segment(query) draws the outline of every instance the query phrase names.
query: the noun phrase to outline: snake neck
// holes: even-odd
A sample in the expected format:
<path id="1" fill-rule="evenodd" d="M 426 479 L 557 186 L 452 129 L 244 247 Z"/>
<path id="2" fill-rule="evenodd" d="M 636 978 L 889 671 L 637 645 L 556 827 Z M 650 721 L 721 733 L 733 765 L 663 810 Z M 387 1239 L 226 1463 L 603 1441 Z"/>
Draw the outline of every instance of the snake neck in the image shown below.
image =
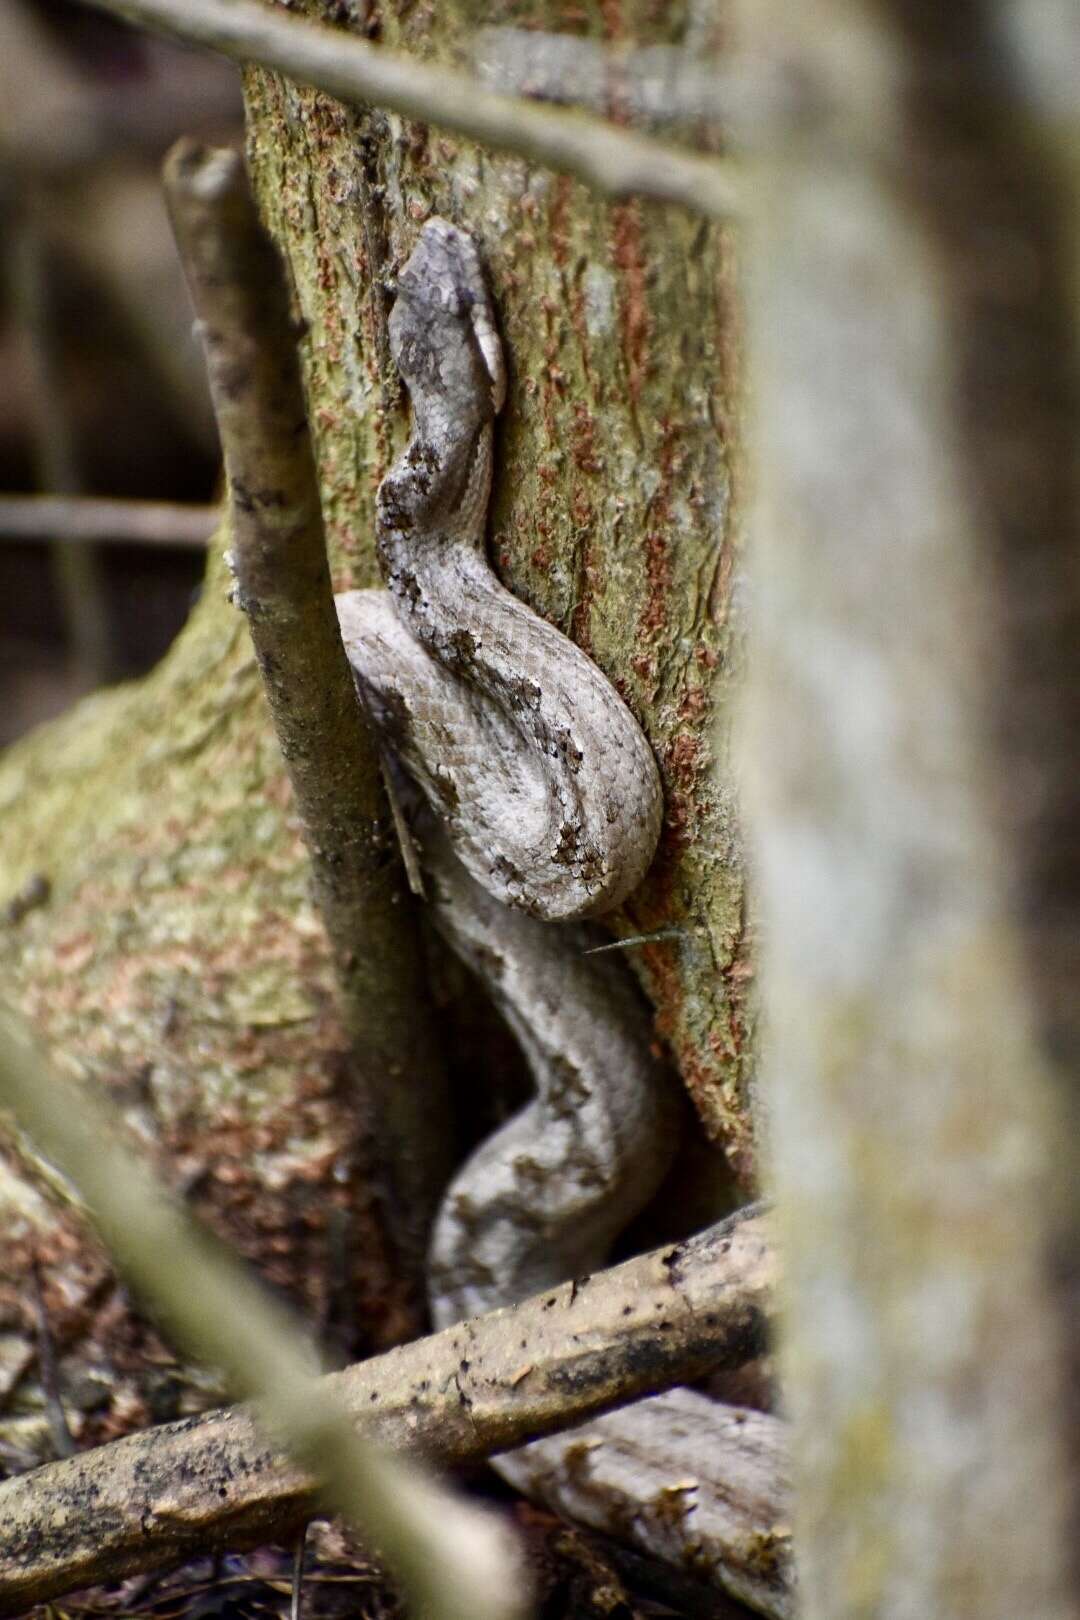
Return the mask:
<path id="1" fill-rule="evenodd" d="M 493 426 L 489 420 L 473 423 L 471 430 L 451 440 L 433 439 L 416 430 L 405 451 L 381 483 L 377 499 L 376 545 L 388 587 L 397 594 L 425 555 L 461 547 L 482 554 L 484 549 L 487 509 L 491 491 L 493 460 Z"/>

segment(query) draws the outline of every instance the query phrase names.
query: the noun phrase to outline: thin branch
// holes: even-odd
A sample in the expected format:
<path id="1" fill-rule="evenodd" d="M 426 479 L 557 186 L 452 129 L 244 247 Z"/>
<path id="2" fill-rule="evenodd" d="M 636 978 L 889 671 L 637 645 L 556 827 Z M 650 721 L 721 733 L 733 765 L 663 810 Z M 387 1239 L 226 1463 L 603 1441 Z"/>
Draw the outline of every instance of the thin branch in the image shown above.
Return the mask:
<path id="1" fill-rule="evenodd" d="M 738 210 L 738 188 L 730 166 L 629 132 L 586 114 L 560 112 L 486 90 L 476 79 L 442 64 L 424 63 L 384 49 L 342 31 L 319 26 L 256 0 L 90 0 L 91 4 L 138 24 L 276 71 L 348 102 L 374 104 L 575 176 L 608 196 L 645 195 L 726 219 Z"/>
<path id="2" fill-rule="evenodd" d="M 290 1594 L 290 1620 L 300 1620 L 303 1588 L 304 1567 L 308 1526 L 306 1521 L 297 1534 L 295 1543 Z"/>
<path id="3" fill-rule="evenodd" d="M 61 538 L 67 543 L 105 543 L 141 545 L 170 548 L 205 548 L 221 518 L 220 507 L 115 498 L 51 495 L 0 495 L 0 540 L 39 542 Z"/>
<path id="4" fill-rule="evenodd" d="M 43 1289 L 39 1264 L 33 1260 L 30 1269 L 31 1298 L 36 1330 L 38 1362 L 54 1448 L 58 1457 L 71 1457 L 77 1449 L 68 1423 L 62 1400 L 53 1336 Z"/>
<path id="5" fill-rule="evenodd" d="M 752 1209 L 694 1238 L 397 1349 L 322 1380 L 365 1437 L 451 1464 L 470 1463 L 562 1429 L 633 1398 L 747 1359 L 761 1344 L 774 1295 L 777 1266 L 767 1215 Z M 168 1567 L 207 1545 L 241 1547 L 291 1535 L 315 1509 L 313 1479 L 266 1446 L 246 1408 L 240 1407 L 151 1429 L 0 1485 L 0 1615 L 90 1583 Z M 52 1529 L 64 1517 L 63 1535 Z"/>
<path id="6" fill-rule="evenodd" d="M 421 1275 L 429 1217 L 448 1175 L 451 1140 L 447 1095 L 421 968 L 422 957 L 381 782 L 379 744 L 358 701 L 339 632 L 324 539 L 317 480 L 284 279 L 276 250 L 259 224 L 242 161 L 236 152 L 181 141 L 165 163 L 165 183 L 172 221 L 200 326 L 229 482 L 237 599 L 247 616 L 263 683 L 312 858 L 318 902 L 330 939 L 353 1051 L 357 1088 L 389 1198 L 392 1235 L 415 1282 Z"/>
<path id="7" fill-rule="evenodd" d="M 232 1388 L 260 1399 L 260 1425 L 283 1436 L 293 1454 L 318 1474 L 324 1499 L 378 1545 L 419 1612 L 445 1620 L 509 1620 L 522 1612 L 522 1575 L 501 1526 L 355 1433 L 342 1381 L 314 1376 L 307 1342 L 252 1278 L 163 1194 L 141 1159 L 119 1142 L 117 1123 L 94 1095 L 52 1072 L 13 1023 L 0 1017 L 0 1096 L 36 1145 L 76 1186 L 132 1288 L 154 1306 L 180 1342 L 224 1372 Z M 50 1566 L 55 1591 L 76 1587 L 123 1566 L 109 1551 L 122 1519 L 131 1537 L 152 1539 L 152 1524 L 160 1530 L 165 1563 L 184 1542 L 180 1501 L 192 1480 L 181 1472 L 155 1475 L 154 1504 L 131 1510 L 146 1485 L 140 1467 L 129 1473 L 119 1496 L 104 1506 L 118 1478 L 106 1461 L 99 1498 L 89 1475 L 60 1476 L 61 1498 L 73 1508 L 64 1480 L 72 1482 L 83 1512 L 58 1513 L 55 1499 L 46 1527 L 32 1528 L 44 1475 L 39 1473 L 10 1482 L 12 1514 L 0 1509 L 4 1550 L 0 1567 L 0 1613 L 22 1609 Z M 229 1499 L 262 1444 L 246 1416 L 244 1451 L 218 1479 L 218 1499 Z M 76 1467 L 92 1454 L 67 1460 Z M 313 1482 L 306 1480 L 310 1510 Z"/>
<path id="8" fill-rule="evenodd" d="M 685 929 L 673 926 L 642 934 L 630 935 L 600 945 L 589 947 L 581 953 L 586 956 L 591 956 L 640 947 L 646 944 L 681 939 L 685 937 Z"/>
<path id="9" fill-rule="evenodd" d="M 32 204 L 21 198 L 8 246 L 8 289 L 22 341 L 36 473 L 43 488 L 75 494 L 81 483 L 78 452 L 64 392 L 64 359 L 56 326 L 49 258 L 38 213 Z M 71 546 L 60 536 L 50 546 L 54 583 L 62 612 L 72 661 L 82 688 L 87 691 L 107 680 L 112 666 L 109 614 L 100 562 L 91 548 Z"/>

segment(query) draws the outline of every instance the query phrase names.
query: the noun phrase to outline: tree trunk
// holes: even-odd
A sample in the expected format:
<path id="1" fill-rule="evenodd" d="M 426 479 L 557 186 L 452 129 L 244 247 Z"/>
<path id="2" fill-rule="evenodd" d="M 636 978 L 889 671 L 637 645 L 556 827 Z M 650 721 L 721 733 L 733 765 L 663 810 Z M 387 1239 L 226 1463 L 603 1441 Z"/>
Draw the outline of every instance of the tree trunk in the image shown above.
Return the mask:
<path id="1" fill-rule="evenodd" d="M 490 549 L 502 580 L 581 645 L 611 677 L 646 729 L 663 773 L 667 813 L 659 856 L 646 882 L 612 923 L 619 934 L 678 932 L 627 951 L 701 1120 L 744 1184 L 754 1176 L 748 1097 L 751 973 L 728 754 L 732 689 L 741 656 L 730 426 L 735 385 L 730 244 L 723 230 L 664 206 L 601 202 L 575 183 L 375 111 L 360 113 L 261 71 L 248 71 L 249 160 L 261 208 L 288 264 L 303 329 L 302 354 L 336 588 L 376 583 L 372 518 L 375 487 L 407 436 L 407 411 L 385 340 L 389 284 L 428 215 L 440 212 L 473 232 L 488 269 L 510 361 L 510 395 L 500 430 Z M 350 1099 L 339 1078 L 343 1044 L 321 927 L 309 900 L 306 864 L 247 638 L 215 551 L 201 600 L 167 660 L 144 682 L 100 695 L 11 750 L 0 768 L 0 896 L 14 895 L 40 873 L 48 897 L 0 934 L 0 957 L 8 990 L 61 1061 L 110 1093 L 198 1210 L 317 1322 L 357 1339 L 342 1302 L 367 1297 L 369 1343 L 393 1338 L 396 1320 L 364 1271 L 373 1238 Z M 12 1141 L 0 1174 L 0 1239 L 9 1258 L 0 1303 L 6 1329 L 0 1387 L 15 1391 L 2 1437 L 26 1455 L 42 1450 L 45 1423 L 18 1281 L 37 1258 L 67 1391 L 87 1408 L 73 1419 L 87 1441 L 190 1408 L 204 1397 L 189 1373 L 146 1371 L 138 1357 L 148 1335 L 108 1289 L 106 1265 L 56 1181 Z M 473 26 L 499 18 L 494 7 L 414 7 L 397 0 L 376 17 L 384 42 L 448 60 Z M 647 0 L 605 11 L 609 33 L 663 41 Z M 552 1 L 529 15 L 558 28 L 563 10 Z"/>
<path id="2" fill-rule="evenodd" d="M 1080 1614 L 1075 1532 L 1080 1476 L 1067 1448 L 1077 1326 L 1076 976 L 1080 899 L 1076 867 L 1079 596 L 1077 591 L 1075 145 L 1056 147 L 1027 66 L 1069 74 L 1065 7 L 928 6 L 766 3 L 744 7 L 750 51 L 775 52 L 810 96 L 753 180 L 762 208 L 746 257 L 758 483 L 752 821 L 759 860 L 769 1043 L 764 1066 L 787 1275 L 787 1393 L 796 1430 L 797 1544 L 806 1620 L 995 1620 Z"/>

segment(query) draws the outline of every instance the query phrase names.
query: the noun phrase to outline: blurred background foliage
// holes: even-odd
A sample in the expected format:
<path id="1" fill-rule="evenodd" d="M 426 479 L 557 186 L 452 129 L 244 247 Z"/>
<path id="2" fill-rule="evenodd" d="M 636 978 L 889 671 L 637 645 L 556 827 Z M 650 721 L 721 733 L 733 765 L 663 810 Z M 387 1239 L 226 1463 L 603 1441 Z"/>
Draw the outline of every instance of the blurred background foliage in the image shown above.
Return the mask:
<path id="1" fill-rule="evenodd" d="M 202 359 L 192 335 L 190 309 L 161 196 L 159 169 L 162 153 L 181 132 L 229 143 L 243 139 L 239 79 L 231 64 L 144 35 L 64 0 L 0 0 L 0 494 L 41 492 L 205 503 L 214 497 L 219 462 Z M 189 545 L 65 544 L 63 535 L 13 540 L 0 520 L 0 746 L 70 705 L 74 698 L 96 685 L 143 672 L 163 654 L 186 616 L 203 571 L 200 553 Z"/>

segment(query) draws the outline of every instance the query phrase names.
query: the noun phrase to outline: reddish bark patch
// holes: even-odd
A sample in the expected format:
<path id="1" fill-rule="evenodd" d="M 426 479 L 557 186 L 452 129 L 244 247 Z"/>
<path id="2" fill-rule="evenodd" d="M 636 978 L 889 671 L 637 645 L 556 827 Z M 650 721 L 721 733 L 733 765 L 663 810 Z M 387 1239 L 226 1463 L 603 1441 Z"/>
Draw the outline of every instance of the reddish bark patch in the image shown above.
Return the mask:
<path id="1" fill-rule="evenodd" d="M 642 633 L 647 636 L 658 635 L 665 627 L 667 603 L 672 583 L 672 574 L 666 534 L 654 528 L 646 537 L 645 548 L 647 591 L 645 604 L 639 622 Z"/>
<path id="2" fill-rule="evenodd" d="M 744 913 L 740 923 L 740 931 L 729 961 L 720 971 L 725 990 L 725 1000 L 729 1014 L 726 1040 L 715 1027 L 709 1031 L 709 1045 L 723 1066 L 730 1066 L 732 1059 L 739 1061 L 748 1046 L 746 1003 L 755 975 L 755 966 Z"/>
<path id="3" fill-rule="evenodd" d="M 545 337 L 540 385 L 542 418 L 548 445 L 556 445 L 559 441 L 559 436 L 556 408 L 565 377 L 558 363 L 560 336 L 558 320 L 560 307 L 545 295 L 539 301 L 545 324 Z"/>
<path id="4" fill-rule="evenodd" d="M 625 32 L 621 0 L 600 0 L 600 11 L 606 35 L 612 40 L 616 40 L 622 37 Z"/>
<path id="5" fill-rule="evenodd" d="M 669 1041 L 678 1022 L 683 1000 L 683 985 L 673 944 L 666 942 L 656 942 L 643 947 L 642 957 L 650 979 L 657 1008 L 654 1024 L 658 1033 Z"/>
<path id="6" fill-rule="evenodd" d="M 699 720 L 708 706 L 708 695 L 704 687 L 697 686 L 690 686 L 683 692 L 678 705 L 679 720 L 692 724 Z"/>
<path id="7" fill-rule="evenodd" d="M 574 422 L 571 446 L 571 453 L 576 466 L 583 472 L 589 474 L 599 474 L 603 469 L 603 463 L 598 453 L 596 444 L 597 432 L 595 417 L 584 403 L 576 402 L 573 407 Z"/>
<path id="8" fill-rule="evenodd" d="M 595 387 L 590 365 L 590 347 L 585 307 L 584 293 L 580 280 L 576 280 L 568 293 L 568 303 L 571 325 L 577 339 L 584 379 L 590 391 Z"/>
<path id="9" fill-rule="evenodd" d="M 652 640 L 661 635 L 670 622 L 670 597 L 673 579 L 669 547 L 669 538 L 672 526 L 671 502 L 673 482 L 676 471 L 678 434 L 681 425 L 666 418 L 660 421 L 661 438 L 657 459 L 659 485 L 650 504 L 649 526 L 644 543 L 646 582 L 645 601 L 638 621 L 642 639 Z"/>
<path id="10" fill-rule="evenodd" d="M 621 277 L 621 294 L 620 313 L 624 362 L 626 367 L 628 392 L 633 406 L 638 404 L 646 372 L 650 323 L 646 292 L 646 267 L 640 206 L 635 200 L 613 205 L 612 257 Z"/>
<path id="11" fill-rule="evenodd" d="M 550 531 L 545 524 L 539 521 L 536 527 L 540 538 L 539 542 L 531 554 L 530 561 L 533 567 L 545 573 L 550 569 L 552 558 L 549 546 Z"/>
<path id="12" fill-rule="evenodd" d="M 665 763 L 671 779 L 678 784 L 688 789 L 692 788 L 701 767 L 702 742 L 700 736 L 687 732 L 680 732 L 673 738 L 665 751 Z"/>
<path id="13" fill-rule="evenodd" d="M 568 221 L 573 182 L 568 175 L 559 175 L 554 182 L 548 221 L 548 239 L 554 264 L 560 271 L 566 268 L 569 258 L 569 242 Z"/>

